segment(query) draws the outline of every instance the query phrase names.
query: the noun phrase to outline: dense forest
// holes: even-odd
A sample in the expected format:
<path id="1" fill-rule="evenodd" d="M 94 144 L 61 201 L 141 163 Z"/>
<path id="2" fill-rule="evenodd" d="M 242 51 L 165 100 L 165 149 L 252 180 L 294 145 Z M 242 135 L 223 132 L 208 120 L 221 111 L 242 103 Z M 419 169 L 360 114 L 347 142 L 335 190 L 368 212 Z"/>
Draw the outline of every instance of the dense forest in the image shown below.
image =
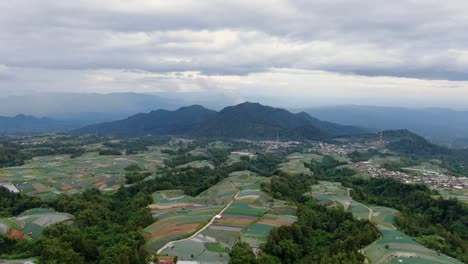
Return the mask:
<path id="1" fill-rule="evenodd" d="M 430 248 L 459 259 L 464 262 L 468 262 L 468 207 L 454 199 L 445 200 L 441 198 L 435 199 L 432 197 L 439 194 L 434 190 L 429 189 L 426 185 L 412 184 L 405 184 L 392 179 L 368 179 L 353 178 L 353 179 L 343 183 L 354 189 L 351 192 L 353 199 L 368 204 L 379 205 L 394 208 L 400 211 L 396 218 L 396 224 L 400 230 L 413 237 L 419 242 Z"/>
<path id="2" fill-rule="evenodd" d="M 41 206 L 53 208 L 58 211 L 70 213 L 75 215 L 75 224 L 72 226 L 64 224 L 57 224 L 47 228 L 43 232 L 43 238 L 39 241 L 17 241 L 1 236 L 0 243 L 6 246 L 0 246 L 0 254 L 6 254 L 10 257 L 22 257 L 39 256 L 40 263 L 120 263 L 145 263 L 148 255 L 142 248 L 144 241 L 140 230 L 154 221 L 149 211 L 146 207 L 151 202 L 150 195 L 154 188 L 145 184 L 139 184 L 129 188 L 122 188 L 114 194 L 104 194 L 97 190 L 86 190 L 82 194 L 70 195 L 61 195 L 50 201 L 42 201 Z M 10 201 L 9 206 L 3 210 L 13 212 L 38 207 L 37 201 L 19 194 L 8 194 L 0 193 L 2 200 Z M 20 202 L 23 206 L 19 209 L 15 202 Z"/>

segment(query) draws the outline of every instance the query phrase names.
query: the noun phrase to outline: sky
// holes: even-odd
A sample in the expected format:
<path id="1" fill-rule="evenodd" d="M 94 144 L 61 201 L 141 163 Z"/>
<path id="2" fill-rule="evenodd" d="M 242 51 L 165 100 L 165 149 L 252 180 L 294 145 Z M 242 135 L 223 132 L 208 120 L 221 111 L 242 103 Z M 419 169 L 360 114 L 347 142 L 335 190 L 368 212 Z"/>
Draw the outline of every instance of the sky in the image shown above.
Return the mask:
<path id="1" fill-rule="evenodd" d="M 186 95 L 191 94 L 223 94 L 238 101 L 254 98 L 269 98 L 284 105 L 301 107 L 325 104 L 358 104 L 424 106 L 465 108 L 468 95 L 468 1 L 462 0 L 359 0 L 223 0 L 131 0 L 17 0 L 0 2 L 0 96 L 21 95 L 48 92 L 102 93 L 127 92 Z"/>

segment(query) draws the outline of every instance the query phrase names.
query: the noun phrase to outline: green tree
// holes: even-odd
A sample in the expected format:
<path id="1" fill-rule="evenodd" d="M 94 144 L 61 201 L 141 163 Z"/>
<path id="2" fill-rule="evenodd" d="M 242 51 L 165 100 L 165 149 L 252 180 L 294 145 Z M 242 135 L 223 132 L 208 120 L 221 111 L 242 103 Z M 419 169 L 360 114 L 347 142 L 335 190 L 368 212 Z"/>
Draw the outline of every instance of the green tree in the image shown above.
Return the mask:
<path id="1" fill-rule="evenodd" d="M 236 243 L 232 249 L 229 254 L 230 258 L 230 264 L 255 264 L 257 263 L 255 254 L 254 254 L 252 249 L 248 243 L 241 241 L 240 241 Z"/>

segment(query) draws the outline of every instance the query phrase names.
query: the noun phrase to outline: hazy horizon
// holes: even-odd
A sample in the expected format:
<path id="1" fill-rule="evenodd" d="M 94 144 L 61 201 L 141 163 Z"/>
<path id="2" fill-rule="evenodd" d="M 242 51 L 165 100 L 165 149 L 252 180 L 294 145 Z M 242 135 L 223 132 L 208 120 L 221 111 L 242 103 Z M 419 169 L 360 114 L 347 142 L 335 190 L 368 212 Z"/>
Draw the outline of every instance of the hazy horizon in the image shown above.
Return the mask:
<path id="1" fill-rule="evenodd" d="M 454 111 L 467 111 L 468 108 L 444 106 L 434 106 L 425 101 L 419 105 L 412 100 L 406 100 L 395 101 L 387 104 L 377 99 L 367 98 L 352 102 L 345 99 L 319 97 L 311 98 L 248 96 L 242 97 L 219 93 L 173 93 L 142 93 L 132 92 L 110 93 L 83 93 L 49 92 L 45 93 L 38 92 L 30 94 L 9 96 L 0 96 L 0 116 L 14 116 L 20 114 L 31 115 L 41 117 L 59 116 L 74 113 L 112 113 L 117 116 L 121 116 L 161 109 L 174 110 L 180 107 L 197 104 L 213 110 L 220 110 L 225 107 L 239 104 L 245 102 L 254 102 L 270 106 L 288 109 L 294 112 L 298 112 L 307 109 L 321 109 L 347 107 L 384 108 L 393 108 L 415 110 L 427 110 L 434 109 Z"/>

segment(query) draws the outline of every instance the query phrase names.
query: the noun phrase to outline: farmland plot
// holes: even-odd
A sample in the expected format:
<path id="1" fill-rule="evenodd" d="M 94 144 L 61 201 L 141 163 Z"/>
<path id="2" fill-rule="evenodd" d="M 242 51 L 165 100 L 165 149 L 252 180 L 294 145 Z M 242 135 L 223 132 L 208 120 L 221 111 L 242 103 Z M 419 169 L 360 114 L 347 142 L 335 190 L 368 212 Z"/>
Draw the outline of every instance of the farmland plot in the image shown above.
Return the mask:
<path id="1" fill-rule="evenodd" d="M 189 200 L 194 199 L 199 202 L 204 199 L 207 206 L 213 206 L 211 202 L 217 202 L 218 206 L 222 200 L 224 205 L 233 202 L 220 215 L 199 234 L 191 239 L 172 243 L 160 253 L 163 255 L 178 256 L 179 260 L 196 261 L 204 263 L 228 263 L 229 259 L 228 250 L 240 239 L 247 242 L 254 248 L 258 248 L 261 243 L 265 242 L 271 229 L 284 225 L 292 225 L 297 219 L 295 215 L 296 208 L 282 201 L 274 200 L 261 190 L 260 185 L 270 179 L 263 177 L 253 176 L 248 173 L 235 173 L 227 179 L 203 193 L 199 197 L 187 199 Z M 173 196 L 181 195 L 177 192 L 173 192 Z M 177 228 L 178 224 L 173 224 L 172 229 Z M 161 223 L 155 222 L 155 226 L 165 223 Z M 186 233 L 186 238 L 190 235 Z"/>
<path id="2" fill-rule="evenodd" d="M 16 217 L 8 218 L 0 218 L 0 233 L 14 239 L 39 239 L 41 235 L 43 229 L 51 225 L 62 222 L 69 223 L 73 223 L 74 216 L 69 214 L 63 213 L 58 213 L 48 209 L 38 208 L 26 211 L 20 215 Z"/>
<path id="3" fill-rule="evenodd" d="M 117 190 L 123 184 L 125 184 L 125 168 L 132 164 L 136 164 L 149 170 L 154 170 L 163 166 L 163 162 L 167 155 L 157 151 L 151 153 L 123 156 L 101 156 L 96 153 L 87 153 L 80 157 L 71 160 L 68 155 L 54 156 L 43 156 L 34 158 L 22 166 L 0 169 L 0 182 L 13 184 L 21 193 L 29 195 L 38 196 L 42 198 L 52 198 L 61 193 L 75 193 L 83 191 L 84 189 L 95 188 L 105 191 Z"/>

